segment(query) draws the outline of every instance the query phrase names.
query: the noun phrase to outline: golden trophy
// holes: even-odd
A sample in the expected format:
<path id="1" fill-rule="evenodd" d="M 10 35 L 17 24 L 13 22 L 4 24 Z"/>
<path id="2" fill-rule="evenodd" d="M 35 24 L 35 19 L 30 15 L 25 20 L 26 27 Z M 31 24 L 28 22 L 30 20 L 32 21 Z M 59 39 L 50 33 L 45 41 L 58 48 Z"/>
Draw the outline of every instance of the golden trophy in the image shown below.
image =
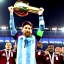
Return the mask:
<path id="1" fill-rule="evenodd" d="M 36 13 L 37 14 L 39 10 L 40 9 L 35 7 L 29 6 L 29 3 L 27 1 L 23 0 L 19 0 L 15 2 L 17 3 L 14 4 L 14 11 L 18 16 L 22 17 L 28 15 L 29 12 L 34 13 Z"/>

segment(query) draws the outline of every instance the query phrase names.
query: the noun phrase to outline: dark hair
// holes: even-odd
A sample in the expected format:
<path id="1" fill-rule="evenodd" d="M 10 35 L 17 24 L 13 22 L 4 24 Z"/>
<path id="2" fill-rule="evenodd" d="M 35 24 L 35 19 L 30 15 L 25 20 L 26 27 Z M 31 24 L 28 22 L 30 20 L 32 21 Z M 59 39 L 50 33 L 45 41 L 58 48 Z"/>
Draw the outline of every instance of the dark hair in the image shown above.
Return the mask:
<path id="1" fill-rule="evenodd" d="M 52 44 L 48 44 L 48 46 L 51 45 L 55 46 Z"/>
<path id="2" fill-rule="evenodd" d="M 33 25 L 30 21 L 25 21 L 22 23 L 22 27 L 24 27 L 26 25 L 34 26 Z"/>

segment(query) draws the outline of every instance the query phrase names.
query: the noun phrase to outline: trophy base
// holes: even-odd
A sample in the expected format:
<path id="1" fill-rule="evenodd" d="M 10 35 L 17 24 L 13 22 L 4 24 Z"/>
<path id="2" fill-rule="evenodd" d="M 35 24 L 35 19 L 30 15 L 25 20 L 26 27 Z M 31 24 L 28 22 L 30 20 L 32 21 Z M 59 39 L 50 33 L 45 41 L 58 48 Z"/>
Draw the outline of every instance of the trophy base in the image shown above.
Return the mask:
<path id="1" fill-rule="evenodd" d="M 19 11 L 15 9 L 14 8 L 15 14 L 16 14 L 21 17 L 23 17 L 28 15 L 28 12 L 25 11 L 21 12 L 23 11 Z"/>

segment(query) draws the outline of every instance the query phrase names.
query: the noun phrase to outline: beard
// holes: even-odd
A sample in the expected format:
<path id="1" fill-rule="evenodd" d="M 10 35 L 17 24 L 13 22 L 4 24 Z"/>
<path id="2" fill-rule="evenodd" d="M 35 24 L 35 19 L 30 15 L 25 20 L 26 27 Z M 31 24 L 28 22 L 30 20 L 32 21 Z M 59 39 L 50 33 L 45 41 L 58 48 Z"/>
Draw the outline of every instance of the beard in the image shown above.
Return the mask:
<path id="1" fill-rule="evenodd" d="M 48 52 L 53 53 L 55 51 L 50 51 Z"/>
<path id="2" fill-rule="evenodd" d="M 33 34 L 31 33 L 27 32 L 23 34 L 27 37 L 29 37 Z"/>
<path id="3" fill-rule="evenodd" d="M 7 51 L 11 50 L 12 49 L 7 49 Z"/>

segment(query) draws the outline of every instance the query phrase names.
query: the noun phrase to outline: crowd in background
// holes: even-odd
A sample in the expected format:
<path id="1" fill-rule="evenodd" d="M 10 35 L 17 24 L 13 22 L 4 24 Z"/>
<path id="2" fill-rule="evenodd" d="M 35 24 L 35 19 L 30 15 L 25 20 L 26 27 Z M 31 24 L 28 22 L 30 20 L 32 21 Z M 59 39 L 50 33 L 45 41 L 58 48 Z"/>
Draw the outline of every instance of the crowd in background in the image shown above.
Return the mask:
<path id="1" fill-rule="evenodd" d="M 35 50 L 36 62 L 38 64 L 64 64 L 64 47 L 57 46 L 55 49 L 53 44 L 49 44 L 46 50 L 44 51 L 42 50 L 43 46 L 44 45 L 40 42 L 38 42 L 36 52 Z M 10 42 L 7 42 L 5 45 L 5 49 L 1 50 L 0 51 L 0 64 L 7 64 L 5 63 L 9 62 L 9 64 L 16 64 L 16 58 L 17 51 L 17 47 L 16 43 L 13 47 L 15 48 L 12 50 L 11 51 L 12 45 Z"/>

